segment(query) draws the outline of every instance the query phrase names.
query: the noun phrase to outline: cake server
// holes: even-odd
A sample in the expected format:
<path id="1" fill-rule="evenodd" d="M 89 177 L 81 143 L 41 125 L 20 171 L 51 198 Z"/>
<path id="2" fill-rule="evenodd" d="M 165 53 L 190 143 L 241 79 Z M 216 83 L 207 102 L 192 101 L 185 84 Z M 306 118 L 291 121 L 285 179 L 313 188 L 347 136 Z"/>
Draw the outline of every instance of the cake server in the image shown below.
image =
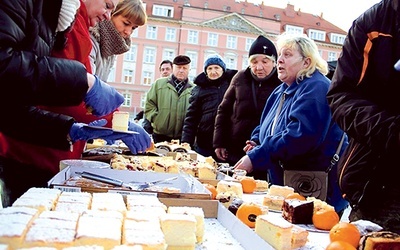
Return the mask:
<path id="1" fill-rule="evenodd" d="M 176 176 L 169 178 L 154 181 L 150 182 L 124 182 L 120 180 L 88 172 L 84 171 L 80 173 L 81 176 L 85 178 L 94 180 L 113 185 L 120 187 L 124 187 L 129 189 L 138 191 L 142 191 L 145 189 L 157 184 L 163 183 L 174 180 L 178 178 L 178 176 Z"/>

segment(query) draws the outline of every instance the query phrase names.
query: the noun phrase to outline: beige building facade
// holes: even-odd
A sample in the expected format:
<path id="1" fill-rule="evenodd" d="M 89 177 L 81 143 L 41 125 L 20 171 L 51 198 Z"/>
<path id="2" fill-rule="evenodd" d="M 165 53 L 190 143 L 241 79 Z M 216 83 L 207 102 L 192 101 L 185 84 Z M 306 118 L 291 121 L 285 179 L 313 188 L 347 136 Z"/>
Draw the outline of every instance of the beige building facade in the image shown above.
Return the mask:
<path id="1" fill-rule="evenodd" d="M 159 65 L 162 60 L 168 59 L 172 61 L 176 55 L 185 54 L 192 59 L 189 78 L 192 79 L 204 70 L 203 64 L 208 55 L 217 53 L 223 57 L 229 69 L 242 69 L 248 66 L 248 51 L 252 43 L 259 35 L 263 35 L 274 41 L 283 32 L 303 34 L 308 36 L 316 42 L 323 58 L 328 61 L 334 61 L 339 57 L 345 37 L 347 33 L 333 24 L 323 19 L 323 14 L 315 15 L 308 13 L 302 13 L 300 9 L 295 10 L 295 6 L 288 4 L 285 9 L 270 7 L 263 4 L 259 5 L 237 0 L 144 0 L 148 17 L 148 23 L 134 31 L 130 51 L 118 56 L 107 81 L 125 96 L 125 102 L 119 110 L 130 112 L 132 120 L 139 111 L 143 110 L 147 91 L 155 80 L 160 77 Z"/>

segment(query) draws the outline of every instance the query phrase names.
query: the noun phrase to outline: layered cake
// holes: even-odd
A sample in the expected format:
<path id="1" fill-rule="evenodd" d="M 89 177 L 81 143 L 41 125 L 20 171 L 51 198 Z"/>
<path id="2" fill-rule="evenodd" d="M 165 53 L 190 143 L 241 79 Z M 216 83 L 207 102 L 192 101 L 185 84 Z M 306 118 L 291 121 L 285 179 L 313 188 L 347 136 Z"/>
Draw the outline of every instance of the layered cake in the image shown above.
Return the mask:
<path id="1" fill-rule="evenodd" d="M 254 191 L 255 192 L 267 192 L 268 190 L 268 186 L 269 186 L 268 182 L 264 180 L 260 180 L 256 179 L 255 182 L 256 180 L 256 187 Z"/>
<path id="2" fill-rule="evenodd" d="M 160 218 L 161 224 L 161 228 L 164 234 L 166 242 L 168 246 L 168 249 L 177 249 L 194 250 L 196 243 L 196 220 L 194 215 L 190 215 L 174 214 L 167 213 Z"/>
<path id="3" fill-rule="evenodd" d="M 292 232 L 293 225 L 287 221 L 280 217 L 277 217 L 269 213 L 257 216 L 255 226 L 255 233 L 267 242 L 273 247 L 277 250 L 291 250 Z"/>
<path id="4" fill-rule="evenodd" d="M 400 248 L 400 235 L 393 232 L 387 231 L 381 231 L 379 232 L 372 232 L 368 233 L 361 237 L 360 242 L 359 248 L 357 249 L 364 250 L 399 250 Z"/>
<path id="5" fill-rule="evenodd" d="M 14 207 L 27 207 L 36 208 L 40 210 L 40 211 L 49 210 L 54 210 L 57 201 L 61 192 L 60 190 L 56 189 L 42 188 L 38 188 L 35 187 L 31 188 L 27 191 L 15 201 L 12 205 Z"/>
<path id="6" fill-rule="evenodd" d="M 264 195 L 262 204 L 272 210 L 279 211 L 283 210 L 282 209 L 283 203 L 285 199 L 283 196 L 278 196 L 266 194 L 267 195 Z"/>
<path id="7" fill-rule="evenodd" d="M 170 206 L 168 209 L 168 213 L 175 214 L 185 214 L 194 215 L 194 216 L 196 220 L 196 237 L 197 243 L 201 242 L 203 241 L 204 231 L 204 212 L 202 208 L 198 207 L 177 206 Z"/>
<path id="8" fill-rule="evenodd" d="M 308 238 L 309 232 L 305 229 L 302 228 L 298 226 L 293 226 L 292 231 L 292 238 L 291 243 L 292 249 L 296 249 L 305 246 L 308 240 Z"/>
<path id="9" fill-rule="evenodd" d="M 218 194 L 227 193 L 229 192 L 237 195 L 235 196 L 241 198 L 243 194 L 243 191 L 241 183 L 233 181 L 221 180 L 217 183 L 217 188 L 216 186 L 217 192 Z"/>
<path id="10" fill-rule="evenodd" d="M 295 199 L 285 199 L 283 203 L 282 210 L 282 214 L 283 218 L 290 222 L 294 224 L 312 224 L 312 220 L 314 205 L 313 201 L 303 201 Z"/>
<path id="11" fill-rule="evenodd" d="M 127 112 L 117 111 L 113 113 L 112 124 L 112 129 L 118 131 L 128 131 L 129 117 L 129 112 Z"/>

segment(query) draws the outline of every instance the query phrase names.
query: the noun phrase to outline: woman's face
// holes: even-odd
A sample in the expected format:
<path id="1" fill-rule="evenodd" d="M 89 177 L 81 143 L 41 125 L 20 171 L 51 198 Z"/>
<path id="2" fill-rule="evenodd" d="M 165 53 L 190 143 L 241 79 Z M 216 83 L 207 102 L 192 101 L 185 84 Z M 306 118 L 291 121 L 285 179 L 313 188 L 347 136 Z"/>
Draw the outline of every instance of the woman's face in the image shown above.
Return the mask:
<path id="1" fill-rule="evenodd" d="M 250 68 L 254 75 L 261 79 L 266 77 L 270 74 L 274 67 L 275 66 L 273 61 L 272 61 L 264 55 L 258 55 L 250 61 Z"/>
<path id="2" fill-rule="evenodd" d="M 111 13 L 115 8 L 119 1 L 120 0 L 85 0 L 84 3 L 86 7 L 89 19 L 89 24 L 92 28 L 94 26 L 99 22 L 105 20 L 109 20 L 111 15 Z"/>
<path id="3" fill-rule="evenodd" d="M 138 29 L 138 25 L 137 25 L 127 18 L 121 15 L 116 15 L 118 16 L 113 16 L 111 19 L 116 29 L 123 38 L 129 38 L 130 36 L 137 27 Z"/>
<path id="4" fill-rule="evenodd" d="M 287 48 L 283 47 L 278 53 L 279 54 L 277 62 L 278 64 L 277 65 L 278 77 L 281 81 L 286 83 L 286 84 L 290 85 L 296 81 L 297 74 L 300 70 L 304 68 L 306 63 L 305 60 L 306 58 L 303 57 L 300 52 L 296 49 Z"/>
<path id="5" fill-rule="evenodd" d="M 221 77 L 224 72 L 222 67 L 218 65 L 209 65 L 206 69 L 206 73 L 208 78 L 212 80 L 215 80 Z"/>

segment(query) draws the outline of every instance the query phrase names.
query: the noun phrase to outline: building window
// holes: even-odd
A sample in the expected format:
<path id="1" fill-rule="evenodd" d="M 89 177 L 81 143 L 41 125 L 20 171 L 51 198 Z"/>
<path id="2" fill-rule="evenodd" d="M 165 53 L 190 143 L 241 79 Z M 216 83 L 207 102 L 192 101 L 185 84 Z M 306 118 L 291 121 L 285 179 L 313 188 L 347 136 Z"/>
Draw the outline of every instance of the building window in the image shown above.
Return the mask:
<path id="1" fill-rule="evenodd" d="M 188 38 L 188 43 L 193 44 L 198 44 L 198 31 L 190 30 L 189 29 Z"/>
<path id="2" fill-rule="evenodd" d="M 124 54 L 124 61 L 132 62 L 136 61 L 136 57 L 137 47 L 136 45 L 131 45 L 130 49 L 126 52 Z"/>
<path id="3" fill-rule="evenodd" d="M 175 51 L 172 49 L 164 49 L 163 54 L 162 60 L 168 60 L 173 61 L 173 60 L 175 57 Z"/>
<path id="4" fill-rule="evenodd" d="M 242 69 L 246 69 L 249 65 L 248 60 L 248 56 L 247 55 L 243 55 L 242 58 Z"/>
<path id="5" fill-rule="evenodd" d="M 156 40 L 157 38 L 157 27 L 155 26 L 147 26 L 146 34 L 146 38 L 149 39 L 151 39 Z"/>
<path id="6" fill-rule="evenodd" d="M 236 55 L 232 53 L 227 53 L 229 54 L 225 54 L 224 60 L 226 64 L 226 67 L 232 69 L 237 69 L 237 55 Z"/>
<path id="7" fill-rule="evenodd" d="M 144 109 L 145 107 L 146 101 L 147 93 L 143 93 L 142 95 L 141 93 L 140 107 Z"/>
<path id="8" fill-rule="evenodd" d="M 333 61 L 337 60 L 337 53 L 335 52 L 328 52 L 328 60 L 326 61 Z"/>
<path id="9" fill-rule="evenodd" d="M 121 105 L 124 107 L 131 107 L 132 99 L 132 95 L 129 93 L 122 93 L 122 94 L 124 97 L 124 103 Z"/>
<path id="10" fill-rule="evenodd" d="M 310 29 L 308 33 L 309 38 L 314 39 L 312 40 L 325 41 L 326 32 L 318 30 L 312 29 Z"/>
<path id="11" fill-rule="evenodd" d="M 333 43 L 339 44 L 343 45 L 345 39 L 345 35 L 343 35 L 331 33 L 330 36 L 330 41 Z"/>
<path id="12" fill-rule="evenodd" d="M 292 34 L 297 35 L 302 34 L 304 33 L 304 29 L 301 27 L 289 25 L 286 25 L 285 28 L 285 32 L 289 34 Z"/>
<path id="13" fill-rule="evenodd" d="M 236 49 L 237 47 L 237 37 L 233 36 L 228 36 L 227 39 L 227 43 L 226 47 L 229 49 Z"/>
<path id="14" fill-rule="evenodd" d="M 124 69 L 123 72 L 123 83 L 133 83 L 133 81 L 134 71 L 131 69 Z"/>
<path id="15" fill-rule="evenodd" d="M 190 67 L 189 78 L 192 82 L 197 73 L 197 70 L 198 54 L 196 51 L 186 51 L 186 53 L 185 53 L 191 60 Z"/>
<path id="16" fill-rule="evenodd" d="M 132 32 L 131 37 L 137 38 L 135 37 L 138 37 L 138 29 L 136 29 Z"/>
<path id="17" fill-rule="evenodd" d="M 256 39 L 250 38 L 246 38 L 245 51 L 249 51 L 250 48 L 252 44 L 255 40 Z"/>
<path id="18" fill-rule="evenodd" d="M 154 48 L 145 48 L 144 51 L 144 58 L 143 62 L 146 63 L 150 64 L 154 64 L 155 62 L 156 49 Z"/>
<path id="19" fill-rule="evenodd" d="M 169 28 L 167 27 L 166 29 L 165 40 L 171 42 L 175 42 L 176 40 L 176 29 L 174 28 Z"/>
<path id="20" fill-rule="evenodd" d="M 173 7 L 158 5 L 154 4 L 152 14 L 155 16 L 169 17 L 172 18 L 173 16 Z"/>
<path id="21" fill-rule="evenodd" d="M 214 33 L 208 33 L 207 45 L 210 46 L 212 46 L 217 47 L 218 45 L 218 34 Z"/>
<path id="22" fill-rule="evenodd" d="M 149 71 L 144 71 L 143 74 L 143 81 L 142 81 L 144 85 L 151 85 L 153 81 L 153 73 Z"/>

